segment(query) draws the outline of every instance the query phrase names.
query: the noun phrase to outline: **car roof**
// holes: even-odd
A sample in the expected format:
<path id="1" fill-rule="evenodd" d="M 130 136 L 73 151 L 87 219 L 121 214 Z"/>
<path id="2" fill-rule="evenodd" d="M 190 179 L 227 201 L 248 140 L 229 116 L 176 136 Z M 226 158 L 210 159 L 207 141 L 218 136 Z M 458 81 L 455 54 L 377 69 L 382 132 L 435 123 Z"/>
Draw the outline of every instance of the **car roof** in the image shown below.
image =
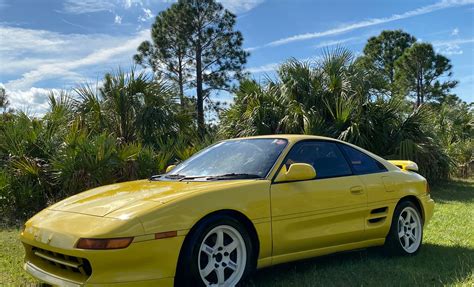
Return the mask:
<path id="1" fill-rule="evenodd" d="M 339 140 L 332 138 L 321 136 L 310 135 L 296 134 L 274 134 L 272 135 L 265 135 L 257 136 L 243 137 L 231 139 L 231 140 L 248 139 L 270 138 L 275 138 L 286 139 L 289 141 L 293 142 L 308 139 L 315 139 L 324 140 L 339 141 Z"/>

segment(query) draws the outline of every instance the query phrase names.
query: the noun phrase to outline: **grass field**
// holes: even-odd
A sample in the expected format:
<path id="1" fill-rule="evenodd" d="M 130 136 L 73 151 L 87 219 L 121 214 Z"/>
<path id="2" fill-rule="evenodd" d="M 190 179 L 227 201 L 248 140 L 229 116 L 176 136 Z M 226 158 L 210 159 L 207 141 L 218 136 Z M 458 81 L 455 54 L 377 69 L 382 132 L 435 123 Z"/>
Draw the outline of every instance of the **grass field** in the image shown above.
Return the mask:
<path id="1" fill-rule="evenodd" d="M 432 196 L 436 202 L 435 213 L 432 220 L 425 230 L 424 243 L 419 253 L 412 257 L 390 258 L 384 257 L 377 248 L 322 257 L 306 261 L 276 266 L 258 271 L 251 281 L 247 286 L 385 286 L 437 286 L 442 285 L 465 286 L 474 286 L 474 181 L 451 181 L 432 186 Z M 35 281 L 23 272 L 22 267 L 23 250 L 18 238 L 18 229 L 5 229 L 0 232 L 0 286 L 18 286 L 35 285 Z"/>

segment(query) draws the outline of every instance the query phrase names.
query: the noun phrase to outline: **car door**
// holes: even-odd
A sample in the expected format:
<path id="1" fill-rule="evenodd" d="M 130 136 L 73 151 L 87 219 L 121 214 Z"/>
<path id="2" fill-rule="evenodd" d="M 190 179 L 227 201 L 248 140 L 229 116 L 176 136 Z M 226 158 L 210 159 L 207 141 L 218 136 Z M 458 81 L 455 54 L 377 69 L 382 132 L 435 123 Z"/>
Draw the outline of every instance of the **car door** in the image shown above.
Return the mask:
<path id="1" fill-rule="evenodd" d="M 341 149 L 350 163 L 353 171 L 361 180 L 364 184 L 367 195 L 367 212 L 365 216 L 365 235 L 366 239 L 372 239 L 383 238 L 387 235 L 391 222 L 391 215 L 395 206 L 397 199 L 394 195 L 395 188 L 392 177 L 385 166 L 381 163 L 367 154 L 349 145 L 340 143 Z"/>
<path id="2" fill-rule="evenodd" d="M 316 178 L 312 180 L 291 182 L 273 183 L 271 189 L 272 232 L 273 238 L 273 256 L 339 245 L 356 241 L 360 241 L 364 233 L 364 216 L 366 212 L 367 197 L 363 184 L 358 177 L 353 175 L 351 168 L 340 149 L 335 142 L 319 140 L 307 140 L 296 143 L 289 152 L 280 168 L 285 169 L 293 163 L 307 163 L 313 165 L 316 171 Z"/>

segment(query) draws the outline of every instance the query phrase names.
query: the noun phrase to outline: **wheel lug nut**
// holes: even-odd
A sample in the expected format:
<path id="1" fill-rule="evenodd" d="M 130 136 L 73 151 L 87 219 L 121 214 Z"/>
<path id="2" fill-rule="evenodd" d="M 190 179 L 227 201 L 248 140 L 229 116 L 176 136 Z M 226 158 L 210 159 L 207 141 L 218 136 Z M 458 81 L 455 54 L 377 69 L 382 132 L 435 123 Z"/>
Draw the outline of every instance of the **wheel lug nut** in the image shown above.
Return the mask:
<path id="1" fill-rule="evenodd" d="M 216 263 L 215 266 L 215 268 L 218 268 L 219 266 L 220 265 Z"/>

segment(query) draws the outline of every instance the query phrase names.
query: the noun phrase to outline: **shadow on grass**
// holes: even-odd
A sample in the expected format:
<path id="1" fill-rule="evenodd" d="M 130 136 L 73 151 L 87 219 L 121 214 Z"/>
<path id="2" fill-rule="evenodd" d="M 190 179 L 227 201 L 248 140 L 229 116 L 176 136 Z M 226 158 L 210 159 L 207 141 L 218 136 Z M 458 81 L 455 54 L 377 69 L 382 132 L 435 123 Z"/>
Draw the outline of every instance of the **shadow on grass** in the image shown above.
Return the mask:
<path id="1" fill-rule="evenodd" d="M 460 180 L 451 180 L 449 181 L 434 183 L 430 185 L 432 191 L 431 194 L 435 201 L 443 202 L 444 201 L 449 201 L 470 202 L 474 201 L 474 181 Z"/>
<path id="2" fill-rule="evenodd" d="M 382 254 L 380 248 L 372 248 L 365 250 L 336 254 L 299 262 L 284 264 L 260 270 L 254 276 L 246 286 L 410 286 L 438 286 L 463 282 L 468 285 L 474 283 L 474 250 L 461 247 L 452 247 L 429 244 L 425 244 L 417 255 L 405 257 L 387 257 Z"/>

